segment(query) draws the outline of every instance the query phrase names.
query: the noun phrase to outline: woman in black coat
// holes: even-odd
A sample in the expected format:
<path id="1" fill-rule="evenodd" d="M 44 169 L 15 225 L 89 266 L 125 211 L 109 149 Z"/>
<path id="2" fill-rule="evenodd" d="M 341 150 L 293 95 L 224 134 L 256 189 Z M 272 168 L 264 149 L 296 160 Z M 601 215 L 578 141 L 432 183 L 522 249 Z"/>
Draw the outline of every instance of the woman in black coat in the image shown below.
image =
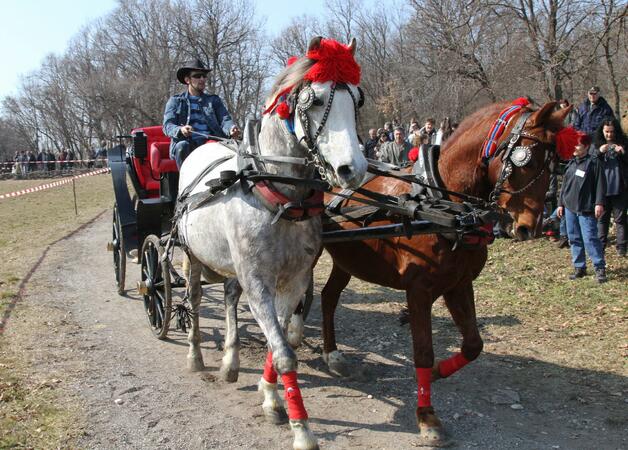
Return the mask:
<path id="1" fill-rule="evenodd" d="M 598 222 L 598 235 L 605 248 L 607 244 L 610 219 L 612 213 L 616 231 L 616 248 L 619 256 L 626 256 L 627 245 L 626 236 L 627 217 L 626 212 L 628 205 L 628 157 L 626 153 L 628 149 L 628 140 L 622 130 L 619 122 L 615 119 L 609 119 L 603 121 L 595 134 L 595 144 L 597 156 L 601 160 L 605 175 L 607 185 L 605 210 Z"/>

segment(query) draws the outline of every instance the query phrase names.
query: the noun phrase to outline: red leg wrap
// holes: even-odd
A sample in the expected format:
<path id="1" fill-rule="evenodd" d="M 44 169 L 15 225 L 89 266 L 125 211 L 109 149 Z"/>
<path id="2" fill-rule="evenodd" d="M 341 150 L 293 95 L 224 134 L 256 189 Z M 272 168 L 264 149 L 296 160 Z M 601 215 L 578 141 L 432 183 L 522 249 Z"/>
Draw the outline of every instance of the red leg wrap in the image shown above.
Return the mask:
<path id="1" fill-rule="evenodd" d="M 294 420 L 304 420 L 308 419 L 308 415 L 305 409 L 299 387 L 297 381 L 297 371 L 291 371 L 281 375 L 284 387 L 289 419 Z"/>
<path id="2" fill-rule="evenodd" d="M 276 384 L 278 376 L 273 366 L 272 361 L 272 352 L 268 351 L 264 367 L 263 378 L 268 383 Z"/>
<path id="3" fill-rule="evenodd" d="M 466 359 L 462 353 L 457 353 L 449 358 L 440 362 L 438 366 L 439 373 L 443 378 L 447 377 L 451 375 L 469 363 L 470 361 Z"/>
<path id="4" fill-rule="evenodd" d="M 418 407 L 427 407 L 431 406 L 431 376 L 432 368 L 416 368 L 416 374 L 418 389 Z"/>

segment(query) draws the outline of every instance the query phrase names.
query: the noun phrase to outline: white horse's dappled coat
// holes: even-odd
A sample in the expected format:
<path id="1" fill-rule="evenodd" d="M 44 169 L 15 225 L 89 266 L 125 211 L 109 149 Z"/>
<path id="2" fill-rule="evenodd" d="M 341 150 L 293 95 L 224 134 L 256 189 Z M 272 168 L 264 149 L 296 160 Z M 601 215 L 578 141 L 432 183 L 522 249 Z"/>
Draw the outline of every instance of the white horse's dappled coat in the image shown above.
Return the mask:
<path id="1" fill-rule="evenodd" d="M 242 292 L 247 299 L 253 315 L 264 333 L 271 351 L 274 368 L 282 375 L 297 370 L 296 356 L 286 340 L 285 333 L 291 316 L 308 285 L 311 269 L 321 246 L 321 217 L 295 222 L 281 219 L 272 224 L 276 214 L 265 209 L 253 194 L 245 192 L 237 182 L 208 204 L 184 214 L 178 222 L 178 230 L 189 251 L 191 264 L 189 278 L 190 300 L 194 314 L 189 336 L 190 350 L 188 357 L 189 367 L 197 370 L 203 368 L 198 323 L 198 310 L 201 296 L 200 281 L 201 265 L 226 278 L 237 279 L 237 283 L 225 284 L 226 295 L 237 298 Z M 366 173 L 367 163 L 360 150 L 356 131 L 354 98 L 358 98 L 357 86 L 349 85 L 353 98 L 347 90 L 337 89 L 326 122 L 316 142 L 320 153 L 331 169 L 328 179 L 338 186 L 357 188 Z M 307 147 L 298 143 L 305 132 L 299 121 L 295 120 L 295 136 L 288 132 L 283 120 L 275 114 L 264 117 L 259 138 L 260 155 L 278 155 L 305 158 L 308 154 Z M 234 152 L 219 143 L 209 143 L 196 149 L 183 163 L 180 174 L 179 192 L 183 191 L 210 163 Z M 237 355 L 239 347 L 235 326 L 235 310 L 227 309 L 227 332 L 222 372 L 229 381 L 234 381 L 240 364 Z M 267 172 L 312 179 L 317 171 L 317 167 L 282 163 L 266 163 Z M 291 420 L 295 448 L 318 448 L 306 420 Z M 277 189 L 291 199 L 305 199 L 311 189 L 306 187 L 276 184 Z M 206 189 L 205 182 L 218 177 L 220 170 L 235 169 L 236 157 L 218 167 L 196 186 L 193 193 Z M 311 130 L 316 131 L 323 120 L 324 106 L 313 106 L 307 111 Z M 332 88 L 332 82 L 311 83 L 318 98 L 326 105 Z M 261 387 L 266 397 L 266 404 L 276 396 L 276 384 L 263 383 Z"/>

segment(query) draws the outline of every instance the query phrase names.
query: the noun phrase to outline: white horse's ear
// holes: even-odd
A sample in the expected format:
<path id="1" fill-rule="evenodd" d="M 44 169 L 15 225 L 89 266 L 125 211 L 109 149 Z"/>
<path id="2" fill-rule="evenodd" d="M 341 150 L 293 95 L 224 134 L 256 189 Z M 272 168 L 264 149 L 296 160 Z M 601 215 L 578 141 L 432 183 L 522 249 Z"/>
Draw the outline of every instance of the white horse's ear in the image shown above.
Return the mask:
<path id="1" fill-rule="evenodd" d="M 349 44 L 349 49 L 352 55 L 355 55 L 356 45 L 356 39 L 354 38 L 352 38 Z"/>
<path id="2" fill-rule="evenodd" d="M 308 51 L 310 51 L 317 50 L 320 46 L 321 40 L 324 38 L 321 36 L 315 36 L 310 42 L 308 46 Z"/>

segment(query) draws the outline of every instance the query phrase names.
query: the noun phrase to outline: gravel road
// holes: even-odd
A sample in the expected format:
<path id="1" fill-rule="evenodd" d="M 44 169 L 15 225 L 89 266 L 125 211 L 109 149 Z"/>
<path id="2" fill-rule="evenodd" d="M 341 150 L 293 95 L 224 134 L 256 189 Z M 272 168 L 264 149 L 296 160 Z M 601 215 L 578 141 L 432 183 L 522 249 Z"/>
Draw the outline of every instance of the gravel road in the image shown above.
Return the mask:
<path id="1" fill-rule="evenodd" d="M 255 390 L 265 356 L 264 337 L 244 304 L 240 305 L 240 333 L 243 342 L 241 374 L 237 383 L 230 384 L 217 380 L 224 332 L 221 286 L 210 286 L 204 290 L 201 318 L 205 372 L 192 374 L 185 370 L 187 342 L 183 333 L 172 331 L 167 341 L 157 341 L 148 326 L 141 301 L 133 289 L 126 298 L 116 294 L 110 253 L 104 251 L 111 229 L 108 214 L 75 236 L 54 246 L 26 289 L 26 295 L 9 324 L 7 335 L 37 362 L 32 369 L 34 378 L 56 380 L 66 400 L 81 407 L 83 436 L 79 444 L 85 448 L 236 449 L 291 449 L 292 437 L 288 426 L 268 425 L 261 414 L 261 395 Z M 458 449 L 613 449 L 628 448 L 627 379 L 616 375 L 566 367 L 551 362 L 552 342 L 534 358 L 518 356 L 517 344 L 491 333 L 495 326 L 518 326 L 501 317 L 481 317 L 482 333 L 486 341 L 485 353 L 475 362 L 457 374 L 432 386 L 433 403 Z M 299 351 L 299 376 L 312 427 L 323 449 L 404 449 L 417 447 L 415 418 L 416 386 L 411 355 L 409 329 L 398 325 L 398 314 L 403 306 L 403 294 L 357 281 L 351 281 L 337 314 L 338 339 L 344 352 L 355 362 L 355 375 L 350 379 L 334 377 L 326 370 L 321 357 L 320 312 L 317 295 L 306 329 L 306 343 Z M 458 333 L 442 308 L 435 311 L 434 326 L 436 353 L 441 356 L 458 346 Z M 317 294 L 331 263 L 326 256 L 317 268 Z M 128 263 L 127 286 L 135 286 L 140 266 Z"/>

